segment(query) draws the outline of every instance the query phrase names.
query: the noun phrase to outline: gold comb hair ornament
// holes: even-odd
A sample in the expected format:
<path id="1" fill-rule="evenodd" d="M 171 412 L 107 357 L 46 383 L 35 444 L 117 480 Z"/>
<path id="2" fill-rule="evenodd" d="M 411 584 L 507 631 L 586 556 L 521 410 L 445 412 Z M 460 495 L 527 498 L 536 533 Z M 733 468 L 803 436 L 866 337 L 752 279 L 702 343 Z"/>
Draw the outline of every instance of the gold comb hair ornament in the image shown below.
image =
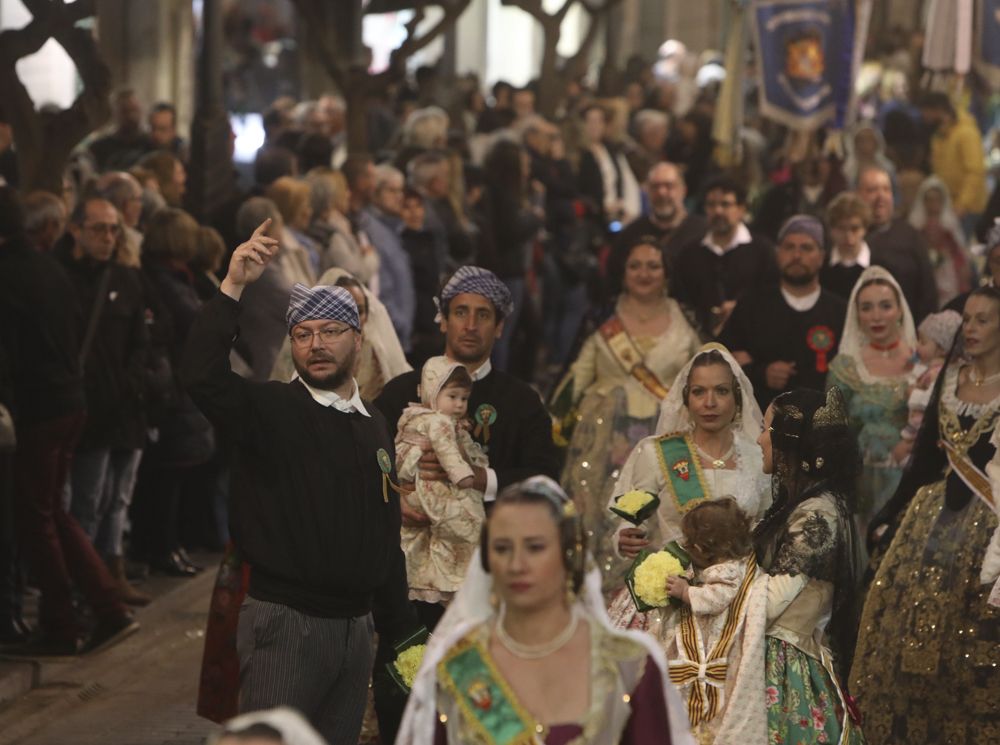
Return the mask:
<path id="1" fill-rule="evenodd" d="M 825 405 L 816 410 L 812 419 L 813 427 L 819 429 L 836 426 L 848 426 L 848 419 L 845 400 L 838 386 L 832 386 L 827 392 Z"/>

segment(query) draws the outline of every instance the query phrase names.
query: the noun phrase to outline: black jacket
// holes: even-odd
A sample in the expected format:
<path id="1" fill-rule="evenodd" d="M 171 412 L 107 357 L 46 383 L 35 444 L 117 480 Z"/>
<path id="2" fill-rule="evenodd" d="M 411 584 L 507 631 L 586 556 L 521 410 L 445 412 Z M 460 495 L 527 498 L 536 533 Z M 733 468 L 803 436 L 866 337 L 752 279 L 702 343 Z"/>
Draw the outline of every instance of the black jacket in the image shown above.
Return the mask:
<path id="1" fill-rule="evenodd" d="M 64 265 L 73 285 L 81 310 L 79 337 L 84 338 L 95 304 L 100 303 L 98 320 L 83 366 L 87 412 L 86 424 L 79 443 L 81 449 L 105 448 L 126 449 L 141 448 L 145 440 L 144 373 L 149 347 L 149 338 L 145 321 L 146 302 L 137 270 L 122 266 L 112 261 L 104 262 L 67 258 Z M 105 281 L 103 299 L 98 298 L 98 291 Z"/>
<path id="2" fill-rule="evenodd" d="M 20 237 L 0 244 L 0 333 L 12 366 L 14 402 L 18 425 L 31 424 L 68 415 L 84 408 L 83 381 L 78 359 L 81 341 L 80 330 L 82 312 L 72 284 L 63 267 L 52 257 L 38 253 Z"/>

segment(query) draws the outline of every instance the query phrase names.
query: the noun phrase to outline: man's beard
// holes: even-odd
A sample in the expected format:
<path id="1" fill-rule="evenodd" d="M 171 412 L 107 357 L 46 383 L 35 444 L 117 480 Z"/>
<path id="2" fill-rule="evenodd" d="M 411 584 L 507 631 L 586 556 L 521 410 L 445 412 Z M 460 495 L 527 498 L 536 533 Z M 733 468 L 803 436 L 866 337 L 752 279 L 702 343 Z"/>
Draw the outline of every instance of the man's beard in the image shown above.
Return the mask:
<path id="1" fill-rule="evenodd" d="M 781 276 L 782 280 L 788 284 L 794 286 L 806 286 L 812 283 L 818 275 L 818 272 L 808 272 L 796 274 L 792 274 L 787 271 L 782 271 Z"/>
<path id="2" fill-rule="evenodd" d="M 324 376 L 316 376 L 310 373 L 306 365 L 301 365 L 298 361 L 293 360 L 294 366 L 299 377 L 308 385 L 319 390 L 334 391 L 350 379 L 353 375 L 357 351 L 352 349 L 348 357 L 343 360 L 342 364 L 338 364 L 335 371 Z M 324 356 L 317 358 L 327 361 L 334 361 L 332 357 Z"/>
<path id="3" fill-rule="evenodd" d="M 709 230 L 715 235 L 727 235 L 734 230 L 728 220 L 724 217 L 713 217 L 709 219 Z"/>
<path id="4" fill-rule="evenodd" d="M 675 220 L 678 214 L 678 206 L 674 203 L 670 203 L 670 204 L 658 207 L 654 206 L 652 210 L 652 214 L 656 220 L 663 223 L 670 224 Z"/>

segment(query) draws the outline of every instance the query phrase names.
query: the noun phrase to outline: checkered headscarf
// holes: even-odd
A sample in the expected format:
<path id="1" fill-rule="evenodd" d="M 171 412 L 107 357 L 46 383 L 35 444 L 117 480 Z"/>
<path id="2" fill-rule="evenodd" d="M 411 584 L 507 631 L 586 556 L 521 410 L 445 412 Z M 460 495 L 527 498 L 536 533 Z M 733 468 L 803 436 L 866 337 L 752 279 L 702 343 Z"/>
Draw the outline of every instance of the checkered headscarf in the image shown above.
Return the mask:
<path id="1" fill-rule="evenodd" d="M 435 298 L 435 303 L 439 309 L 435 321 L 440 322 L 443 318 L 442 311 L 451 299 L 460 294 L 467 293 L 478 294 L 490 300 L 499 314 L 505 317 L 510 315 L 513 310 L 513 300 L 509 289 L 493 272 L 476 266 L 463 266 L 458 268 L 442 289 L 439 298 Z"/>
<path id="2" fill-rule="evenodd" d="M 287 326 L 290 332 L 298 323 L 313 320 L 333 320 L 342 322 L 359 331 L 361 330 L 358 308 L 352 295 L 347 289 L 337 286 L 320 286 L 309 288 L 297 282 L 292 289 L 290 300 L 286 315 Z"/>

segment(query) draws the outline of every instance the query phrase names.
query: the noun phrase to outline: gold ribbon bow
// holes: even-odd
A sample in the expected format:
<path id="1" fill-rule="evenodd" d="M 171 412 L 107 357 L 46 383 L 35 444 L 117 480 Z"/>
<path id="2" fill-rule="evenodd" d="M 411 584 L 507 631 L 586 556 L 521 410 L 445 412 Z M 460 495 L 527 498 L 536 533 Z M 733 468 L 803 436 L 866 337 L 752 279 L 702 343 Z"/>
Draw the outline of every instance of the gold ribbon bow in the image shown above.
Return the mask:
<path id="1" fill-rule="evenodd" d="M 729 608 L 720 637 L 705 660 L 700 630 L 688 605 L 683 608 L 677 634 L 679 650 L 687 659 L 669 662 L 669 675 L 672 682 L 679 687 L 692 685 L 687 707 L 692 727 L 711 720 L 720 712 L 724 701 L 724 687 L 728 668 L 727 655 L 742 623 L 743 612 L 756 571 L 756 557 L 751 553 L 741 585 Z"/>

